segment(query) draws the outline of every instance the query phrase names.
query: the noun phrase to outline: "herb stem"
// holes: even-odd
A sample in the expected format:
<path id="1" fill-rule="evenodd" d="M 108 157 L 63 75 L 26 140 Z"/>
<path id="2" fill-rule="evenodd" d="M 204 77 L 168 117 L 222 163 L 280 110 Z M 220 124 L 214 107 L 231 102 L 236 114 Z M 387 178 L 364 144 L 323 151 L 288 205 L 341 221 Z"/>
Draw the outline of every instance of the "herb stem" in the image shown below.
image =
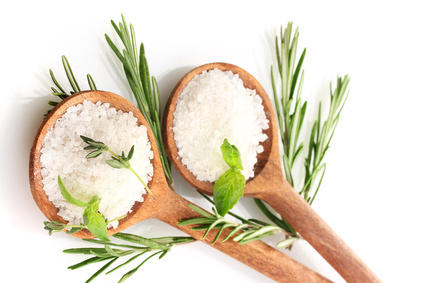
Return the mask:
<path id="1" fill-rule="evenodd" d="M 132 172 L 138 179 L 143 185 L 147 192 L 155 199 L 151 191 L 146 184 L 139 175 L 131 166 L 129 162 L 125 160 L 120 156 L 114 152 L 113 152 L 108 146 L 106 150 L 111 153 L 111 154 L 122 162 L 125 166 L 125 168 Z"/>
<path id="2" fill-rule="evenodd" d="M 151 191 L 146 184 L 135 170 L 130 166 L 129 166 L 128 170 L 129 170 L 138 178 L 145 188 L 148 193 L 153 197 L 154 200 L 155 198 Z"/>

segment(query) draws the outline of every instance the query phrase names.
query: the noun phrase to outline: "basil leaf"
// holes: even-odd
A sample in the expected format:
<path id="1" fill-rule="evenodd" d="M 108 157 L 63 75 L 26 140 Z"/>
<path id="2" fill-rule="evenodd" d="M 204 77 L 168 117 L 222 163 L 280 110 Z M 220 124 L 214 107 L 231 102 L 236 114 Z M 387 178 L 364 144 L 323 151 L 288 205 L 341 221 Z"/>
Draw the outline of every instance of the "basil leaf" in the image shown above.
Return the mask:
<path id="1" fill-rule="evenodd" d="M 83 217 L 84 221 L 84 225 L 86 225 L 88 230 L 97 238 L 103 241 L 110 241 L 107 232 L 107 227 L 106 220 L 102 214 L 98 212 L 100 201 L 100 197 L 95 196 L 89 201 L 88 205 L 84 211 Z"/>
<path id="2" fill-rule="evenodd" d="M 225 216 L 228 211 L 234 207 L 234 206 L 243 195 L 245 183 L 245 179 L 240 170 L 231 168 L 224 173 L 215 183 L 214 187 L 213 198 L 217 211 L 221 216 Z"/>
<path id="3" fill-rule="evenodd" d="M 234 168 L 242 170 L 243 169 L 240 152 L 236 146 L 229 143 L 227 139 L 223 139 L 225 140 L 221 146 L 221 150 L 224 161 L 231 167 L 229 168 Z"/>
<path id="4" fill-rule="evenodd" d="M 60 175 L 58 175 L 58 183 L 61 193 L 63 197 L 67 202 L 71 203 L 80 207 L 86 207 L 88 204 L 73 197 L 70 193 L 66 188 L 61 179 Z"/>

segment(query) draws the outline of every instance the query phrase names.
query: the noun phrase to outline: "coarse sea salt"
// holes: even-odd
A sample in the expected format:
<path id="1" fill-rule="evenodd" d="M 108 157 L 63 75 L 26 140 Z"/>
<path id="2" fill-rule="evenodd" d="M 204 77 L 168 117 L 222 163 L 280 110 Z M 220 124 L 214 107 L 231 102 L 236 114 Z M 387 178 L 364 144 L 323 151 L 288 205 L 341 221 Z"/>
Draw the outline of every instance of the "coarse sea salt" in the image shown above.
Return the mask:
<path id="1" fill-rule="evenodd" d="M 254 166 L 257 161 L 257 154 L 263 152 L 263 147 L 259 144 L 267 139 L 267 135 L 262 132 L 269 127 L 260 96 L 253 90 L 244 87 L 243 82 L 238 75 L 228 71 L 222 71 L 218 69 L 214 69 L 195 76 L 186 86 L 178 99 L 174 114 L 173 128 L 174 136 L 179 155 L 183 164 L 201 181 L 215 182 L 229 167 L 223 160 L 220 148 L 225 138 L 240 150 L 244 169 L 242 173 L 247 180 L 254 176 Z"/>
<path id="2" fill-rule="evenodd" d="M 85 159 L 89 151 L 83 149 L 86 145 L 79 136 L 83 135 L 105 143 L 113 151 L 120 155 L 123 150 L 127 154 L 131 147 L 135 146 L 134 154 L 130 162 L 132 167 L 140 176 L 146 184 L 150 181 L 153 175 L 153 167 L 150 161 L 153 156 L 145 125 L 138 126 L 137 120 L 131 112 L 127 113 L 113 108 L 107 103 L 85 101 L 81 104 L 70 107 L 67 111 L 55 124 L 46 135 L 42 146 L 40 159 L 43 187 L 49 199 L 59 210 L 58 214 L 71 225 L 79 225 L 83 223 L 83 208 L 76 206 L 65 201 L 60 192 L 58 185 L 58 175 L 60 175 L 63 182 L 74 198 L 88 202 L 95 194 L 101 198 L 99 210 L 109 221 L 129 213 L 136 201 L 140 202 L 144 201 L 143 196 L 146 192 L 142 184 L 130 170 L 112 168 L 104 162 L 110 158 L 110 153 L 105 152 L 95 159 Z M 118 226 L 118 221 L 114 221 L 108 226 L 114 228 Z"/>

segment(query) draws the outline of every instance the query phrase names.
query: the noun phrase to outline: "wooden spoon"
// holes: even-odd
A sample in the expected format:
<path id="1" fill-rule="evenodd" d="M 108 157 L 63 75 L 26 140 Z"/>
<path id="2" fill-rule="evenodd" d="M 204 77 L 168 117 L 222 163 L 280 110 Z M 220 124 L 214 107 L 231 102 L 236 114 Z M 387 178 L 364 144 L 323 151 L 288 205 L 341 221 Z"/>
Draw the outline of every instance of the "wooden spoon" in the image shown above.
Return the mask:
<path id="1" fill-rule="evenodd" d="M 178 220 L 201 217 L 188 206 L 190 202 L 177 194 L 168 187 L 160 160 L 157 146 L 152 132 L 142 115 L 132 103 L 118 95 L 103 91 L 86 91 L 71 96 L 63 101 L 50 112 L 42 123 L 35 137 L 31 151 L 29 168 L 31 191 L 34 199 L 40 209 L 49 220 L 54 220 L 66 223 L 57 213 L 58 209 L 50 202 L 43 188 L 40 161 L 40 153 L 46 133 L 53 127 L 57 120 L 64 115 L 69 107 L 80 104 L 85 100 L 95 102 L 110 103 L 111 107 L 127 112 L 132 112 L 137 119 L 139 123 L 146 126 L 148 137 L 151 142 L 154 157 L 152 161 L 154 168 L 154 176 L 148 184 L 156 199 L 147 194 L 143 203 L 137 202 L 133 207 L 131 213 L 119 221 L 119 227 L 108 230 L 109 236 L 146 219 L 155 218 L 164 222 L 209 245 L 251 267 L 265 275 L 279 282 L 328 282 L 328 280 L 277 250 L 260 241 L 251 242 L 243 245 L 230 240 L 222 242 L 223 237 L 227 236 L 229 231 L 224 231 L 222 236 L 215 244 L 211 245 L 216 235 L 213 231 L 204 239 L 203 232 L 191 230 L 192 226 L 178 226 Z M 86 229 L 72 235 L 82 238 L 93 238 L 93 235 Z"/>
<path id="2" fill-rule="evenodd" d="M 285 178 L 282 171 L 279 147 L 278 127 L 272 104 L 263 88 L 255 78 L 240 67 L 225 63 L 211 63 L 196 68 L 191 71 L 178 83 L 169 99 L 164 113 L 163 136 L 167 153 L 173 164 L 184 178 L 193 186 L 202 192 L 209 195 L 213 195 L 213 183 L 200 181 L 188 170 L 179 157 L 177 147 L 175 143 L 173 130 L 174 112 L 180 95 L 189 82 L 197 75 L 203 72 L 217 68 L 223 71 L 231 71 L 242 79 L 246 88 L 254 89 L 261 98 L 270 127 L 264 131 L 269 138 L 262 143 L 265 151 L 258 155 L 258 161 L 254 169 L 255 176 L 247 182 L 243 196 L 253 197 L 264 200 L 272 207 L 322 255 L 344 279 L 350 282 L 379 282 L 378 278 L 342 240 L 321 218 L 311 207 L 292 187 Z"/>

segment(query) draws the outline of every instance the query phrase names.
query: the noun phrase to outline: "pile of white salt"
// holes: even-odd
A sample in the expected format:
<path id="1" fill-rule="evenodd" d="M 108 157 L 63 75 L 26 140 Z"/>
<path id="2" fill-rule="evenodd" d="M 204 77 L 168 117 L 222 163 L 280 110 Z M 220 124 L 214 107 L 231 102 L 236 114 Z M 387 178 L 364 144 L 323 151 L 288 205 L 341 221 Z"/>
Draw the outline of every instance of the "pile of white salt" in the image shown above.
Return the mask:
<path id="1" fill-rule="evenodd" d="M 110 152 L 105 152 L 95 159 L 86 159 L 86 155 L 91 152 L 83 149 L 86 145 L 79 136 L 82 135 L 103 142 L 113 151 L 119 155 L 123 151 L 127 154 L 131 147 L 135 146 L 134 156 L 130 161 L 132 167 L 147 184 L 153 175 L 153 167 L 150 161 L 153 155 L 145 126 L 138 126 L 137 120 L 132 113 L 125 113 L 112 107 L 107 103 L 100 103 L 95 104 L 86 100 L 81 104 L 70 107 L 47 134 L 44 140 L 40 156 L 42 180 L 48 198 L 59 210 L 58 214 L 71 225 L 78 225 L 83 223 L 83 214 L 84 208 L 78 207 L 65 201 L 60 192 L 57 179 L 59 174 L 73 197 L 88 202 L 95 194 L 101 198 L 99 212 L 103 214 L 107 220 L 111 220 L 129 213 L 136 201 L 143 202 L 144 187 L 133 173 L 125 169 L 115 169 L 106 164 L 104 160 L 111 159 Z M 110 226 L 116 228 L 119 221 L 114 221 Z"/>
<path id="2" fill-rule="evenodd" d="M 256 94 L 255 90 L 245 88 L 241 79 L 230 71 L 224 72 L 218 69 L 214 69 L 195 76 L 188 84 L 182 92 L 178 100 L 174 114 L 173 128 L 175 141 L 182 163 L 195 175 L 198 180 L 214 182 L 228 169 L 228 165 L 224 162 L 220 148 L 225 138 L 232 144 L 236 146 L 240 151 L 244 168 L 242 172 L 246 180 L 254 176 L 254 166 L 257 161 L 257 154 L 263 152 L 263 147 L 259 144 L 268 138 L 262 131 L 269 127 L 260 96 Z"/>

